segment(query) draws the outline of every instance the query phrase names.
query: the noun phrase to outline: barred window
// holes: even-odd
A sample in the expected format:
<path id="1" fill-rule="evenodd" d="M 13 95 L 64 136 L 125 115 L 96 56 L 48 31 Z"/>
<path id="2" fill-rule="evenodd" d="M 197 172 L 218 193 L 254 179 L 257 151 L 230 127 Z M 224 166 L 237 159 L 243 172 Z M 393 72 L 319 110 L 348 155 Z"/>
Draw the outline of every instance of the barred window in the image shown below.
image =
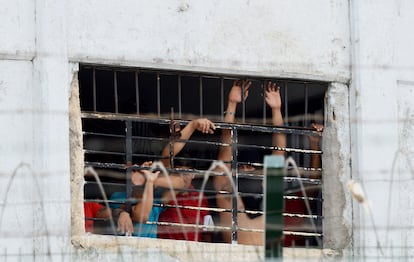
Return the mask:
<path id="1" fill-rule="evenodd" d="M 277 132 L 286 134 L 287 142 L 286 148 L 278 148 L 296 162 L 297 170 L 290 166 L 284 178 L 284 246 L 321 246 L 323 237 L 322 226 L 322 215 L 323 196 L 322 187 L 321 138 L 311 125 L 315 122 L 323 126 L 324 116 L 324 96 L 329 83 L 301 80 L 273 78 L 245 75 L 228 75 L 143 68 L 111 67 L 85 64 L 80 66 L 79 77 L 85 166 L 93 168 L 94 172 L 85 172 L 84 201 L 129 211 L 136 202 L 134 190 L 143 190 L 130 182 L 134 170 L 149 169 L 138 165 L 148 161 L 167 161 L 172 164 L 165 170 L 170 174 L 177 172 L 193 175 L 192 186 L 178 190 L 186 197 L 181 203 L 177 200 L 164 203 L 154 196 L 154 205 L 166 210 L 179 210 L 179 217 L 174 219 L 161 219 L 145 223 L 157 227 L 156 237 L 176 237 L 183 232 L 184 239 L 214 242 L 227 242 L 222 232 L 231 232 L 232 241 L 236 241 L 241 232 L 263 233 L 263 228 L 248 228 L 225 226 L 220 219 L 220 213 L 232 213 L 234 222 L 237 226 L 237 213 L 243 213 L 252 220 L 263 215 L 262 200 L 263 196 L 262 179 L 263 158 L 275 149 L 272 145 L 272 134 Z M 220 147 L 224 145 L 221 136 L 223 129 L 232 129 L 232 150 L 233 160 L 231 164 L 235 188 L 218 192 L 213 185 L 213 177 L 224 174 L 208 170 L 217 159 Z M 191 121 L 200 118 L 207 118 L 216 124 L 215 134 L 204 134 L 196 130 L 183 149 L 177 156 L 160 154 L 163 150 L 174 142 L 180 142 L 176 135 Z M 224 112 L 226 108 L 228 94 L 234 82 L 239 79 L 248 79 L 252 81 L 248 97 L 239 104 L 234 123 L 224 123 Z M 284 126 L 272 127 L 272 113 L 264 98 L 264 90 L 267 81 L 274 81 L 280 88 Z M 97 234 L 120 234 L 114 225 L 116 218 L 99 217 L 85 213 L 85 224 L 89 224 L 89 230 Z M 238 209 L 237 204 L 228 210 L 217 205 L 217 196 L 229 194 L 236 189 L 244 204 L 244 209 Z M 185 221 L 185 215 L 192 210 L 211 216 L 198 216 L 199 225 Z M 186 206 L 185 203 L 201 203 L 201 198 L 195 197 L 201 192 L 204 197 L 205 206 L 193 205 Z M 119 192 L 125 194 L 123 199 L 110 197 Z M 179 167 L 183 161 L 191 168 L 183 170 Z M 140 235 L 142 225 L 134 230 L 136 235 Z M 172 190 L 160 187 L 159 194 Z M 254 169 L 241 169 L 242 164 Z"/>

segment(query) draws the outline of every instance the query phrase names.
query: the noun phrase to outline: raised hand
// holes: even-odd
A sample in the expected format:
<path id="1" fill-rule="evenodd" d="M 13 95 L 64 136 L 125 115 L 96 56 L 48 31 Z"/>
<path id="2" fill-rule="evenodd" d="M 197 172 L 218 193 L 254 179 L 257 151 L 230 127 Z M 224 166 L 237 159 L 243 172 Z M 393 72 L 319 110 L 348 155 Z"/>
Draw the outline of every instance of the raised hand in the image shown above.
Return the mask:
<path id="1" fill-rule="evenodd" d="M 273 109 L 280 109 L 281 107 L 281 105 L 280 88 L 277 84 L 270 81 L 269 81 L 265 89 L 265 99 L 267 104 Z"/>
<path id="2" fill-rule="evenodd" d="M 244 100 L 246 100 L 248 96 L 248 92 L 250 87 L 252 83 L 250 80 L 235 80 L 229 94 L 228 101 L 234 103 L 238 103 L 242 102 L 242 87 L 244 83 Z"/>
<path id="3" fill-rule="evenodd" d="M 314 129 L 318 132 L 318 136 L 308 136 L 309 142 L 310 140 L 311 144 L 315 144 L 319 143 L 320 139 L 322 136 L 322 134 L 324 127 L 322 124 L 314 123 L 312 123 L 311 126 Z"/>

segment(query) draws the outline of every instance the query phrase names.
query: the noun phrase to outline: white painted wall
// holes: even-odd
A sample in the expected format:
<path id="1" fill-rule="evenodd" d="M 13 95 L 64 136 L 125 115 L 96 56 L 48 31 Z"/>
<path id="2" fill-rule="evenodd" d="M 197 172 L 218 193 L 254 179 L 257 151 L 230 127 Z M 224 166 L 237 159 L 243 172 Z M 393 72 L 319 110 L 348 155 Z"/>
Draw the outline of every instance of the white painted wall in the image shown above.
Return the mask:
<path id="1" fill-rule="evenodd" d="M 347 1 L 330 1 L 326 0 L 306 1 L 298 0 L 288 1 L 205 1 L 201 0 L 191 1 L 174 0 L 136 1 L 129 0 L 120 2 L 108 1 L 103 2 L 74 0 L 68 2 L 68 55 L 72 61 L 105 61 L 144 66 L 182 68 L 190 70 L 205 70 L 223 72 L 251 72 L 255 74 L 309 77 L 311 78 L 345 80 L 349 78 L 349 42 Z"/>
<path id="2" fill-rule="evenodd" d="M 378 233 L 378 240 L 387 255 L 403 258 L 414 256 L 412 237 L 413 197 L 412 193 L 413 183 L 413 134 L 414 98 L 414 53 L 412 49 L 414 38 L 409 32 L 413 22 L 414 2 L 406 0 L 398 1 L 352 1 L 351 7 L 352 41 L 353 56 L 352 61 L 353 66 L 351 88 L 351 103 L 354 107 L 351 111 L 352 135 L 352 155 L 353 177 L 363 183 L 368 197 L 372 202 L 373 215 Z M 355 229 L 355 253 L 363 255 L 378 255 L 377 237 L 372 227 L 373 223 L 365 212 L 358 204 L 355 208 Z"/>
<path id="3" fill-rule="evenodd" d="M 345 123 L 351 122 L 349 165 L 346 154 L 340 159 L 351 171 L 352 178 L 362 182 L 373 205 L 373 213 L 381 245 L 412 246 L 412 234 L 413 198 L 410 190 L 413 186 L 411 167 L 413 163 L 413 91 L 414 37 L 409 33 L 413 22 L 414 3 L 409 0 L 385 1 L 320 0 L 262 1 L 237 0 L 221 1 L 184 0 L 122 1 L 83 1 L 79 0 L 61 1 L 0 0 L 0 121 L 2 125 L 0 132 L 0 256 L 8 252 L 7 259 L 19 260 L 18 254 L 34 253 L 46 256 L 50 250 L 58 260 L 102 258 L 99 252 L 71 245 L 71 199 L 70 182 L 69 122 L 68 111 L 72 65 L 81 62 L 256 75 L 303 78 L 341 82 L 336 86 L 343 96 L 344 84 L 350 81 L 349 114 L 341 114 Z M 375 247 L 377 240 L 370 218 L 344 191 L 345 208 L 343 216 L 353 228 L 352 244 L 345 247 L 346 254 L 367 255 L 378 255 L 379 251 Z M 412 249 L 394 249 L 393 254 L 414 256 Z M 147 260 L 164 259 L 166 255 L 155 252 L 147 256 Z M 342 142 L 347 141 L 346 133 L 337 136 Z M 344 184 L 349 173 L 337 179 Z M 399 228 L 386 230 L 388 225 L 399 225 Z M 398 157 L 392 173 L 394 155 Z"/>

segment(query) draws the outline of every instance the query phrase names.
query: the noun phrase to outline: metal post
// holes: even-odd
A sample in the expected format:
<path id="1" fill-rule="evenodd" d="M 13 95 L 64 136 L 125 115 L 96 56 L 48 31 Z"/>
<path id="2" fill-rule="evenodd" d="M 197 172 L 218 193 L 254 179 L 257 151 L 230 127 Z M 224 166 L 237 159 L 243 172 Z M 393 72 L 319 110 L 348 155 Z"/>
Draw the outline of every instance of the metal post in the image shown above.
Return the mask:
<path id="1" fill-rule="evenodd" d="M 234 183 L 233 193 L 232 204 L 232 244 L 237 244 L 238 240 L 238 205 L 237 200 L 238 202 L 238 197 L 237 197 L 239 193 L 238 188 L 238 151 L 237 147 L 238 143 L 238 135 L 237 128 L 233 127 L 231 132 L 232 142 L 232 175 Z"/>
<path id="2" fill-rule="evenodd" d="M 278 155 L 269 155 L 264 157 L 265 178 L 265 199 L 264 197 L 265 205 L 265 258 L 276 258 L 281 262 L 283 255 L 283 217 L 284 203 L 283 199 L 284 191 L 284 156 Z"/>
<path id="3" fill-rule="evenodd" d="M 132 171 L 130 167 L 132 164 L 132 123 L 131 121 L 127 121 L 125 122 L 126 126 L 126 164 L 128 168 L 127 167 L 126 174 L 126 209 L 129 213 L 131 210 L 131 205 L 132 188 L 131 175 Z"/>

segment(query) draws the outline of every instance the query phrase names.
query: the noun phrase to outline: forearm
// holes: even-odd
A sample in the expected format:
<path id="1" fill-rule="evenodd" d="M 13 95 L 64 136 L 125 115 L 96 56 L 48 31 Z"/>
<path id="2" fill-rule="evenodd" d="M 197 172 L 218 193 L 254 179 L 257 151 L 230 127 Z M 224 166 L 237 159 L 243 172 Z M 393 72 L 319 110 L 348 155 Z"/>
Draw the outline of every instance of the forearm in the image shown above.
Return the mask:
<path id="1" fill-rule="evenodd" d="M 107 218 L 111 217 L 112 214 L 111 209 L 105 207 L 101 208 L 98 212 L 97 211 L 96 218 Z"/>
<path id="2" fill-rule="evenodd" d="M 153 205 L 153 197 L 154 185 L 152 181 L 147 180 L 143 194 L 141 202 L 137 204 L 132 207 L 132 217 L 133 221 L 137 222 L 144 223 L 146 222 L 152 209 Z"/>
<path id="3" fill-rule="evenodd" d="M 184 181 L 182 177 L 180 176 L 169 176 L 168 178 L 164 176 L 158 178 L 157 179 L 154 184 L 156 186 L 154 187 L 159 187 L 170 188 L 170 181 L 171 183 L 172 188 L 176 189 L 180 189 L 184 188 Z"/>
<path id="4" fill-rule="evenodd" d="M 169 157 L 172 152 L 172 156 L 176 156 L 184 147 L 186 143 L 187 142 L 173 142 L 171 145 L 171 140 L 165 147 L 162 152 L 162 156 L 165 157 Z M 188 140 L 194 132 L 195 130 L 194 123 L 195 122 L 191 121 L 181 130 L 181 133 L 180 140 Z M 162 161 L 165 166 L 169 167 L 170 165 L 169 159 L 163 159 Z"/>
<path id="5" fill-rule="evenodd" d="M 235 117 L 237 106 L 238 103 L 230 101 L 228 101 L 228 105 L 226 111 L 224 113 L 224 122 L 231 123 L 233 123 L 235 121 Z"/>
<path id="6" fill-rule="evenodd" d="M 286 135 L 283 133 L 273 133 L 273 137 L 272 138 L 273 142 L 273 146 L 275 146 L 281 148 L 286 148 Z M 273 126 L 283 126 L 284 124 L 283 118 L 280 109 L 272 109 L 272 122 Z M 271 153 L 277 155 L 283 155 L 286 153 L 282 150 L 275 150 Z"/>
<path id="7" fill-rule="evenodd" d="M 321 167 L 321 155 L 317 153 L 313 153 L 312 155 L 311 153 L 311 167 L 316 168 L 317 168 Z M 311 141 L 310 144 L 310 149 L 313 150 L 320 150 L 319 143 L 318 141 Z"/>
<path id="8" fill-rule="evenodd" d="M 231 143 L 232 145 L 231 129 L 222 129 L 221 139 L 222 143 L 225 143 L 230 145 L 231 146 L 225 145 L 221 146 L 221 147 L 218 154 L 218 160 L 227 161 L 231 161 L 232 157 L 232 152 Z M 235 117 L 237 105 L 238 104 L 230 101 L 228 103 L 227 109 L 225 112 L 224 118 L 224 122 L 229 123 L 234 123 L 235 121 Z"/>

